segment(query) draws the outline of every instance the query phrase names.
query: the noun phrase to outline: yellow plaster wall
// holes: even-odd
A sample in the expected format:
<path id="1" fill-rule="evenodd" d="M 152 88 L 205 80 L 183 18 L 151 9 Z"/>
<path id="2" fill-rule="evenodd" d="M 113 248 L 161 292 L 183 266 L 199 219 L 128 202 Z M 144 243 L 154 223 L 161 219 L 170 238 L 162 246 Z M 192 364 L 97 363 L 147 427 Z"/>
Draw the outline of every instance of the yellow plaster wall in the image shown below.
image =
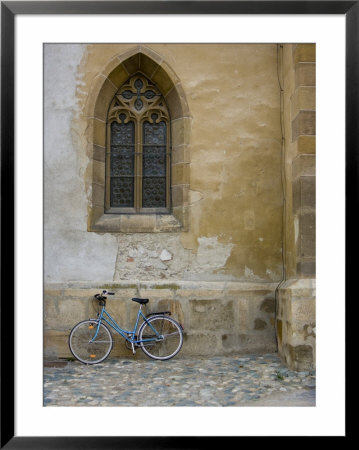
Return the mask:
<path id="1" fill-rule="evenodd" d="M 202 238 L 208 238 L 220 246 L 228 246 L 229 255 L 221 267 L 214 270 L 215 275 L 248 281 L 256 280 L 277 281 L 282 280 L 282 217 L 283 195 L 281 172 L 281 150 L 280 101 L 276 44 L 143 44 L 148 48 L 157 53 L 179 79 L 188 103 L 190 122 L 190 158 L 189 225 L 188 231 L 182 232 L 180 242 L 184 249 L 196 258 Z M 133 48 L 135 44 L 90 44 L 87 48 L 78 70 L 79 87 L 77 92 L 78 110 L 72 125 L 78 135 L 76 147 L 80 158 L 88 158 L 88 168 L 84 174 L 88 191 L 92 174 L 91 149 L 86 139 L 88 120 L 85 113 L 91 87 L 110 60 Z M 212 250 L 211 257 L 216 258 L 216 252 Z M 293 239 L 290 234 L 286 240 Z M 289 65 L 285 70 L 290 71 Z"/>

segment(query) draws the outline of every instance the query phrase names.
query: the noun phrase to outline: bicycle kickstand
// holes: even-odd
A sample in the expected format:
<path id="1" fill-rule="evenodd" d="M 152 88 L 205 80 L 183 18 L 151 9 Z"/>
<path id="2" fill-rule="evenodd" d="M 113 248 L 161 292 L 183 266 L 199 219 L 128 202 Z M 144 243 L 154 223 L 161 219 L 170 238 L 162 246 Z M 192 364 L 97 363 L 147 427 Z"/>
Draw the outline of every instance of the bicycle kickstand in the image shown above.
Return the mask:
<path id="1" fill-rule="evenodd" d="M 132 352 L 134 356 L 136 353 L 136 352 L 133 342 L 131 342 Z"/>

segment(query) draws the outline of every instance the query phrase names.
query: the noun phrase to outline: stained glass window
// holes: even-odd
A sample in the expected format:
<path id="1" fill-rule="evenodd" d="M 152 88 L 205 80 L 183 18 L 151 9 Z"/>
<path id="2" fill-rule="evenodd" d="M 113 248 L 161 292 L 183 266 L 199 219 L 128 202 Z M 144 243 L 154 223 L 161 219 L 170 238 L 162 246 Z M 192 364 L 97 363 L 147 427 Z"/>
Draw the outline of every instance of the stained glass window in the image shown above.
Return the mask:
<path id="1" fill-rule="evenodd" d="M 148 122 L 144 122 L 143 129 L 143 180 L 142 191 L 143 207 L 166 207 L 166 151 L 167 147 L 166 130 L 166 123 L 162 121 L 158 123 L 155 122 L 158 116 L 157 114 L 152 114 L 153 123 Z"/>
<path id="2" fill-rule="evenodd" d="M 106 170 L 106 212 L 119 213 L 162 212 L 169 209 L 170 190 L 169 169 L 170 165 L 169 114 L 163 96 L 154 84 L 140 73 L 129 79 L 117 92 L 111 104 L 108 115 L 108 128 L 109 144 L 107 149 Z"/>
<path id="3" fill-rule="evenodd" d="M 111 206 L 116 207 L 134 207 L 134 149 L 135 145 L 134 126 L 134 122 L 122 123 L 113 122 L 111 125 L 111 147 L 110 170 L 110 178 Z"/>

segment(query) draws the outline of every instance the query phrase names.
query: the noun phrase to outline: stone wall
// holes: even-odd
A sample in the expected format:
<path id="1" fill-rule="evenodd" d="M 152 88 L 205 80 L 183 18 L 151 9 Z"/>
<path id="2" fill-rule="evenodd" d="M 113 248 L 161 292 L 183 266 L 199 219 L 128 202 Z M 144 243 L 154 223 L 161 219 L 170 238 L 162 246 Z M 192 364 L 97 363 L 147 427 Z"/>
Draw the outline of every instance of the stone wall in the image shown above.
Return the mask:
<path id="1" fill-rule="evenodd" d="M 159 311 L 171 311 L 171 315 L 180 322 L 184 329 L 184 343 L 180 356 L 216 355 L 257 352 L 262 353 L 276 351 L 274 322 L 275 304 L 274 294 L 275 284 L 248 283 L 232 282 L 193 282 L 189 281 L 171 282 L 141 282 L 136 280 L 125 283 L 114 283 L 89 286 L 80 283 L 64 284 L 48 286 L 45 292 L 44 338 L 46 343 L 44 354 L 46 358 L 71 357 L 67 342 L 70 330 L 78 321 L 95 317 L 98 309 L 97 301 L 93 299 L 93 295 L 104 287 L 115 292 L 115 296 L 110 296 L 107 301 L 107 308 L 122 328 L 132 331 L 139 305 L 130 299 L 136 296 L 151 299 L 143 311 L 147 313 Z M 115 344 L 111 356 L 129 356 L 133 354 L 124 346 L 124 339 L 114 333 Z M 138 351 L 135 357 L 141 357 L 142 352 Z"/>
<path id="2" fill-rule="evenodd" d="M 316 321 L 315 298 L 315 280 L 306 278 L 308 279 L 290 280 L 280 287 L 280 301 L 277 316 L 277 328 L 278 350 L 283 360 L 292 370 L 303 371 L 315 368 L 316 354 Z"/>
<path id="3" fill-rule="evenodd" d="M 68 357 L 67 334 L 76 321 L 93 316 L 92 295 L 106 286 L 117 293 L 108 303 L 122 325 L 128 326 L 134 310 L 130 297 L 141 296 L 150 298 L 149 309 L 169 308 L 184 325 L 186 336 L 182 354 L 200 355 L 237 352 L 266 352 L 276 350 L 275 292 L 284 277 L 296 279 L 304 274 L 313 276 L 313 186 L 313 137 L 312 132 L 313 114 L 307 112 L 313 101 L 313 86 L 308 84 L 313 74 L 312 61 L 308 66 L 306 46 L 283 46 L 282 71 L 279 62 L 279 45 L 269 44 L 46 44 L 44 52 L 44 305 L 45 357 Z M 104 116 L 109 99 L 124 80 L 137 70 L 141 70 L 161 87 L 171 112 L 172 148 L 172 214 L 167 216 L 113 216 L 104 214 L 105 147 Z M 282 331 L 281 350 L 293 344 L 289 323 L 296 316 L 281 308 Z M 280 306 L 291 295 L 282 289 L 278 291 Z M 114 354 L 129 354 L 122 344 L 118 344 Z M 291 137 L 283 142 L 283 134 Z M 284 92 L 281 98 L 280 83 Z"/>
<path id="4" fill-rule="evenodd" d="M 287 44 L 280 47 L 279 58 L 282 73 L 283 123 L 284 144 L 283 148 L 285 181 L 284 249 L 285 273 L 286 282 L 279 288 L 277 327 L 279 353 L 284 361 L 294 370 L 302 370 L 315 367 L 315 201 L 315 76 L 315 44 Z"/>
<path id="5" fill-rule="evenodd" d="M 284 121 L 285 152 L 286 206 L 286 278 L 306 277 L 315 278 L 315 151 L 316 147 L 315 124 L 316 93 L 315 80 L 316 67 L 315 60 L 315 44 L 310 44 L 283 45 L 282 59 L 283 71 L 283 89 L 284 103 L 283 107 Z"/>

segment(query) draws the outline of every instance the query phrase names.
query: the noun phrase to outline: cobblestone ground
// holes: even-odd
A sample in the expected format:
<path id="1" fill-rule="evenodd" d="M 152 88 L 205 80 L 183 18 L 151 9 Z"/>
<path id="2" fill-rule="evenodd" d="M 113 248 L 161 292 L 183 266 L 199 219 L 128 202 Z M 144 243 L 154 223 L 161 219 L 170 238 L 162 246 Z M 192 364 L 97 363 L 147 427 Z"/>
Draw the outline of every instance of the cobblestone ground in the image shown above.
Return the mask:
<path id="1" fill-rule="evenodd" d="M 277 354 L 261 355 L 233 356 L 201 358 L 176 357 L 169 361 L 139 360 L 123 358 L 108 359 L 100 364 L 89 366 L 73 361 L 56 365 L 63 367 L 51 367 L 57 364 L 46 362 L 44 369 L 44 406 L 231 406 L 315 406 L 315 372 L 296 372 L 288 370 L 281 362 Z"/>

